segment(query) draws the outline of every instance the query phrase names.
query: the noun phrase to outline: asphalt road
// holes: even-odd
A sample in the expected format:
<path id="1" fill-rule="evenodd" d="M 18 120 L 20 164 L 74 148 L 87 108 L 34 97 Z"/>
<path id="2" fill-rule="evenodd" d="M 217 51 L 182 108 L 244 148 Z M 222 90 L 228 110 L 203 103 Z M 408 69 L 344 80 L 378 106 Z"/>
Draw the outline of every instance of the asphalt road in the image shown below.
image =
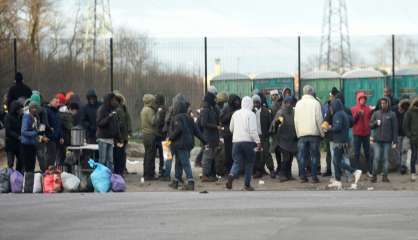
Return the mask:
<path id="1" fill-rule="evenodd" d="M 0 240 L 40 239 L 44 240 L 71 239 L 145 239 L 150 240 L 165 239 L 217 239 L 351 239 L 418 239 L 418 192 L 371 192 L 367 191 L 321 192 L 316 191 L 292 192 L 213 192 L 202 194 L 196 192 L 97 194 L 60 194 L 52 195 L 14 194 L 0 195 Z"/>

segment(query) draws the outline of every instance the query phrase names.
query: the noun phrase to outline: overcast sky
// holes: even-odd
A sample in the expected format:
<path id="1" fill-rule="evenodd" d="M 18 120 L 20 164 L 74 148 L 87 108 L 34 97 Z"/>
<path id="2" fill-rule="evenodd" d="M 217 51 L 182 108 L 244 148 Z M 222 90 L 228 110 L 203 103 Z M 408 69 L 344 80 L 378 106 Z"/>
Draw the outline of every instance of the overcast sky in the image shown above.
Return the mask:
<path id="1" fill-rule="evenodd" d="M 112 18 L 114 26 L 129 26 L 135 29 L 146 32 L 153 36 L 186 37 L 195 37 L 206 36 L 210 37 L 227 36 L 285 36 L 308 35 L 320 35 L 324 5 L 324 0 L 188 0 L 110 0 Z M 349 25 L 351 34 L 358 35 L 403 34 L 418 33 L 418 0 L 347 0 Z"/>

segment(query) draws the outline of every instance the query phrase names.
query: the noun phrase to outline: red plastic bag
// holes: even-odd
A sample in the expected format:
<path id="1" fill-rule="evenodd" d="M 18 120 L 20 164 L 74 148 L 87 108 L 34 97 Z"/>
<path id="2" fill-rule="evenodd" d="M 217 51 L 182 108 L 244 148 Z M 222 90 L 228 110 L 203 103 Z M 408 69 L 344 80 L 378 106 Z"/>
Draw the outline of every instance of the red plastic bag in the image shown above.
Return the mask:
<path id="1" fill-rule="evenodd" d="M 52 166 L 50 166 L 48 170 L 45 173 L 43 180 L 43 192 L 46 193 L 58 193 L 62 191 L 62 184 L 61 175 L 61 171 L 56 168 Z"/>

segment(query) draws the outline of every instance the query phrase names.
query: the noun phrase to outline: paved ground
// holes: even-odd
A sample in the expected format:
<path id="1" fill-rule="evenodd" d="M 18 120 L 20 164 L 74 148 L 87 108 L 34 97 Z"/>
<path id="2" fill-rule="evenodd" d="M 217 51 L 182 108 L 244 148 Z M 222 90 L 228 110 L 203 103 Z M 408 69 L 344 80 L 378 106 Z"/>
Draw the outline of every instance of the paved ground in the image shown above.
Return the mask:
<path id="1" fill-rule="evenodd" d="M 145 239 L 149 240 L 168 239 L 240 239 L 380 239 L 418 239 L 418 192 L 369 192 L 365 191 L 349 192 L 296 191 L 282 192 L 236 192 L 212 192 L 208 194 L 190 193 L 163 193 L 81 194 L 63 194 L 47 195 L 17 194 L 0 195 L 0 240 L 39 239 L 46 240 L 67 239 Z"/>

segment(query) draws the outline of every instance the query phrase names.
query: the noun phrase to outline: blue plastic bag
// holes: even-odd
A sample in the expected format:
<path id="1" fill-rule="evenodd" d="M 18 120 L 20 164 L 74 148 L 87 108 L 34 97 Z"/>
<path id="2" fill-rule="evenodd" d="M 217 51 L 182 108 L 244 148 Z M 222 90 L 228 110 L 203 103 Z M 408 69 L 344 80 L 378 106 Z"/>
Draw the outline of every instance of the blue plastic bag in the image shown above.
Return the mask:
<path id="1" fill-rule="evenodd" d="M 90 167 L 94 169 L 94 170 L 90 176 L 95 192 L 103 193 L 108 192 L 111 188 L 111 181 L 110 179 L 112 174 L 111 170 L 102 164 L 98 163 L 97 164 L 94 160 L 90 159 L 88 162 Z"/>
<path id="2" fill-rule="evenodd" d="M 23 189 L 23 179 L 24 179 L 22 174 L 18 171 L 12 170 L 12 173 L 10 174 L 10 178 L 11 192 L 14 193 L 21 193 Z"/>
<path id="3" fill-rule="evenodd" d="M 126 189 L 126 184 L 122 176 L 121 176 L 117 174 L 112 174 L 111 178 L 112 190 L 114 192 L 124 192 Z"/>

